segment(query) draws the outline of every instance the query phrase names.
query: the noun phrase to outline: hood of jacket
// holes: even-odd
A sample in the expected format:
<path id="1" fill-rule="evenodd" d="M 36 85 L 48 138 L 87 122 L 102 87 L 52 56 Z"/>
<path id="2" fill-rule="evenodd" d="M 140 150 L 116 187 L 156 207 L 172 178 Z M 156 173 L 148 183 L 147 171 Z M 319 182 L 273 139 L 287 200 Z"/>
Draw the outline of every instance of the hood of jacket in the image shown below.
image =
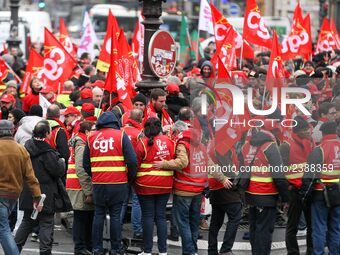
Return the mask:
<path id="1" fill-rule="evenodd" d="M 26 149 L 29 153 L 31 158 L 34 157 L 36 157 L 47 152 L 49 150 L 53 150 L 52 148 L 47 142 L 36 140 L 32 138 L 25 143 L 25 147 Z"/>
<path id="2" fill-rule="evenodd" d="M 250 140 L 250 145 L 255 146 L 260 146 L 267 142 L 275 142 L 275 138 L 273 134 L 268 131 L 260 130 L 262 131 L 260 131 L 253 135 L 252 136 Z"/>
<path id="3" fill-rule="evenodd" d="M 99 131 L 99 129 L 107 128 L 120 129 L 120 123 L 116 116 L 113 112 L 109 111 L 110 112 L 104 112 L 98 119 L 96 125 L 96 127 Z"/>

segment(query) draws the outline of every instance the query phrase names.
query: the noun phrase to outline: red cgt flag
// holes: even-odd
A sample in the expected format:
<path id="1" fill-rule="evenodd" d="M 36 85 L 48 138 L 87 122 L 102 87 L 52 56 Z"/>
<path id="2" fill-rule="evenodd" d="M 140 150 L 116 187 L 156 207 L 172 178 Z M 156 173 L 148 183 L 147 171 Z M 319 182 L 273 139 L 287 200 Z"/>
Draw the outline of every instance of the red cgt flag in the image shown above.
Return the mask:
<path id="1" fill-rule="evenodd" d="M 119 28 L 118 23 L 115 17 L 112 13 L 110 9 L 109 11 L 108 20 L 106 34 L 104 40 L 103 45 L 101 49 L 97 64 L 97 69 L 103 72 L 108 72 L 109 70 L 110 64 L 111 48 L 112 34 L 116 34 L 116 39 L 118 40 L 120 32 Z"/>
<path id="2" fill-rule="evenodd" d="M 316 47 L 316 51 L 317 53 L 325 51 L 330 51 L 337 48 L 336 43 L 336 39 L 335 39 L 330 27 L 330 25 L 328 19 L 325 17 L 322 24 L 319 35 Z"/>
<path id="3" fill-rule="evenodd" d="M 330 29 L 333 36 L 336 44 L 336 48 L 339 49 L 340 49 L 340 37 L 339 35 L 333 19 L 332 17 L 330 20 Z"/>
<path id="4" fill-rule="evenodd" d="M 111 46 L 110 63 L 109 71 L 106 79 L 105 86 L 104 88 L 111 93 L 114 92 L 118 94 L 119 101 L 128 109 L 132 109 L 133 108 L 130 96 L 129 95 L 124 79 L 120 75 L 119 71 L 117 70 L 119 65 L 118 66 L 119 60 L 118 55 L 118 41 L 112 30 Z"/>
<path id="5" fill-rule="evenodd" d="M 71 56 L 74 57 L 76 56 L 76 53 L 77 51 L 74 46 L 70 37 L 66 26 L 63 18 L 60 18 L 60 23 L 59 30 L 60 36 L 59 40 L 60 42 Z"/>
<path id="6" fill-rule="evenodd" d="M 273 39 L 271 52 L 269 64 L 267 73 L 266 82 L 266 86 L 269 91 L 272 91 L 273 87 L 281 88 L 283 85 L 284 72 L 281 54 L 281 50 L 280 45 L 279 46 L 277 35 L 275 30 L 273 33 Z"/>
<path id="7" fill-rule="evenodd" d="M 212 14 L 214 30 L 215 34 L 216 49 L 220 48 L 223 43 L 229 29 L 233 29 L 237 34 L 236 41 L 236 54 L 238 57 L 243 56 L 243 58 L 254 58 L 254 51 L 247 41 L 243 40 L 242 36 L 238 33 L 228 21 L 218 10 L 211 2 L 210 5 Z M 242 48 L 243 45 L 243 50 Z"/>
<path id="8" fill-rule="evenodd" d="M 29 85 L 32 78 L 33 77 L 37 76 L 39 72 L 43 69 L 44 63 L 44 59 L 35 49 L 31 48 L 27 66 L 26 67 L 25 75 L 24 75 L 20 89 L 20 93 L 24 93 L 27 95 L 31 93 L 31 89 Z"/>
<path id="9" fill-rule="evenodd" d="M 44 36 L 45 40 L 44 45 L 44 67 L 38 74 L 38 78 L 40 78 L 45 85 L 53 86 L 54 92 L 56 92 L 59 90 L 62 83 L 71 77 L 73 70 L 77 65 L 77 63 L 74 58 L 70 55 L 60 43 L 46 27 Z"/>
<path id="10" fill-rule="evenodd" d="M 249 42 L 258 45 L 263 46 L 269 48 L 271 48 L 271 40 L 269 32 L 267 28 L 264 23 L 264 20 L 261 14 L 258 6 L 255 0 L 247 0 L 246 8 L 245 13 L 244 19 L 244 23 L 243 38 Z"/>
<path id="11" fill-rule="evenodd" d="M 294 12 L 292 28 L 290 34 L 286 37 L 282 43 L 282 49 L 281 47 L 282 55 L 283 60 L 293 59 L 297 55 L 303 55 L 308 60 L 312 51 L 312 39 L 311 35 L 310 16 L 308 13 L 304 19 L 302 17 L 302 12 L 299 2 L 296 7 Z"/>

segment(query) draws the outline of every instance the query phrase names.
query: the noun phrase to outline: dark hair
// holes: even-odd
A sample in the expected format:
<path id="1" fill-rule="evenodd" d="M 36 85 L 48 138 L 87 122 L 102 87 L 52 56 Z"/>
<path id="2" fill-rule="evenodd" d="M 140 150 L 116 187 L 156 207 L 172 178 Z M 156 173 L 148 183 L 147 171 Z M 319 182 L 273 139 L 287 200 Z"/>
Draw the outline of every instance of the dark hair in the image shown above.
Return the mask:
<path id="1" fill-rule="evenodd" d="M 161 123 L 159 119 L 157 118 L 149 118 L 146 122 L 144 126 L 144 132 L 145 136 L 149 138 L 148 141 L 148 146 L 153 146 L 154 142 L 154 137 L 158 135 L 162 130 Z"/>
<path id="2" fill-rule="evenodd" d="M 335 107 L 334 104 L 328 102 L 324 102 L 320 104 L 318 114 L 319 112 L 319 116 L 320 118 L 322 114 L 327 115 L 330 109 Z"/>
<path id="3" fill-rule="evenodd" d="M 36 116 L 43 117 L 43 111 L 42 107 L 38 104 L 35 104 L 31 106 L 28 113 L 29 116 Z"/>
<path id="4" fill-rule="evenodd" d="M 88 75 L 96 68 L 94 66 L 90 65 L 89 65 L 84 69 L 84 73 L 87 75 Z"/>
<path id="5" fill-rule="evenodd" d="M 59 106 L 55 104 L 51 104 L 47 109 L 47 113 L 46 114 L 47 118 L 59 118 L 60 116 L 60 110 Z"/>
<path id="6" fill-rule="evenodd" d="M 166 96 L 166 93 L 163 89 L 157 88 L 155 89 L 154 89 L 151 91 L 150 98 L 154 100 L 158 100 L 158 97 L 162 96 Z"/>
<path id="7" fill-rule="evenodd" d="M 47 134 L 49 134 L 51 131 L 51 129 L 48 121 L 46 120 L 40 120 L 35 126 L 33 132 L 33 137 L 35 138 L 39 138 L 41 139 L 46 138 Z"/>
<path id="8" fill-rule="evenodd" d="M 18 109 L 14 109 L 9 112 L 13 115 L 14 119 L 14 120 L 13 124 L 16 125 L 17 125 L 22 118 L 26 116 L 26 115 L 22 110 Z"/>
<path id="9" fill-rule="evenodd" d="M 94 123 L 89 121 L 83 121 L 80 123 L 79 132 L 84 133 L 86 132 L 84 131 L 91 131 L 92 127 L 93 127 Z"/>
<path id="10" fill-rule="evenodd" d="M 186 121 L 191 119 L 193 117 L 193 113 L 191 109 L 188 107 L 182 107 L 179 111 L 178 119 L 182 121 Z"/>

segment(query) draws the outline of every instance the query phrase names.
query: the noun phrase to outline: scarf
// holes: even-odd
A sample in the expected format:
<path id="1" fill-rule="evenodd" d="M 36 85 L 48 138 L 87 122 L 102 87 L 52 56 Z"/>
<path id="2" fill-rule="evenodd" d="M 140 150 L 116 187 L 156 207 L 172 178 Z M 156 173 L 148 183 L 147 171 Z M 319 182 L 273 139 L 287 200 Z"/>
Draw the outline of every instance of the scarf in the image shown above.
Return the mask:
<path id="1" fill-rule="evenodd" d="M 168 113 L 165 108 L 162 108 L 162 116 L 161 123 L 162 127 L 166 126 L 167 125 L 173 125 L 173 121 Z M 145 115 L 146 120 L 147 119 L 151 117 L 158 117 L 157 114 L 156 109 L 155 111 L 154 107 L 151 102 L 150 102 L 148 106 L 147 107 L 147 115 Z"/>
<path id="2" fill-rule="evenodd" d="M 142 129 L 143 131 L 143 128 L 141 124 L 134 120 L 130 119 L 128 119 L 126 123 L 126 124 L 136 128 L 141 131 Z"/>

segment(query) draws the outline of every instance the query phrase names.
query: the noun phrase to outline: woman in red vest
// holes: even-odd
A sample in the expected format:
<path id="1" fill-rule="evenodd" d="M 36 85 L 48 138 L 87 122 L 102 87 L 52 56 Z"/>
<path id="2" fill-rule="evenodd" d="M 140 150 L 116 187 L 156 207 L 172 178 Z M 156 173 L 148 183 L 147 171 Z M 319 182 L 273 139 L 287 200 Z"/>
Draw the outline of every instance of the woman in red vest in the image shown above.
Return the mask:
<path id="1" fill-rule="evenodd" d="M 174 158 L 174 144 L 168 136 L 161 134 L 162 129 L 160 120 L 157 118 L 150 118 L 145 122 L 144 129 L 145 137 L 140 140 L 137 145 L 136 152 L 139 164 L 139 168 L 137 172 L 137 177 L 135 183 L 135 190 L 139 198 L 142 212 L 144 252 L 142 253 L 145 255 L 151 255 L 153 243 L 153 227 L 155 222 L 157 226 L 158 246 L 159 254 L 163 255 L 167 254 L 167 246 L 166 242 L 167 236 L 167 228 L 165 211 L 167 202 L 172 191 L 173 181 L 173 171 L 160 169 L 153 167 L 153 163 L 156 161 L 169 160 Z"/>

